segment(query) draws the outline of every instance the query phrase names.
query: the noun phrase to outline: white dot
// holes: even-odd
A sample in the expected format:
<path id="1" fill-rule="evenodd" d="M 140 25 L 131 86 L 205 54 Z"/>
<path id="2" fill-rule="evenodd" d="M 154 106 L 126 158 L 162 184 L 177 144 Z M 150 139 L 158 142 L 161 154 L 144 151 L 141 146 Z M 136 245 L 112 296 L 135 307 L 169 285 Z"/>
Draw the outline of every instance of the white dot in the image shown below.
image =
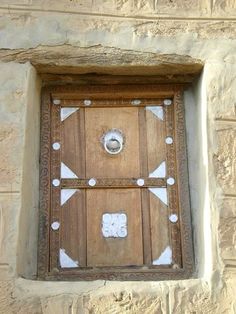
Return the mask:
<path id="1" fill-rule="evenodd" d="M 137 185 L 139 186 L 143 186 L 145 182 L 144 179 L 141 178 L 137 180 Z"/>
<path id="2" fill-rule="evenodd" d="M 95 186 L 96 184 L 96 179 L 92 178 L 88 181 L 88 184 L 91 186 Z"/>
<path id="3" fill-rule="evenodd" d="M 92 101 L 88 99 L 87 99 L 85 100 L 84 101 L 84 105 L 89 106 L 92 104 Z"/>
<path id="4" fill-rule="evenodd" d="M 170 99 L 165 99 L 164 101 L 164 105 L 167 105 L 168 106 L 172 104 L 172 100 Z"/>
<path id="5" fill-rule="evenodd" d="M 176 223 L 178 220 L 178 216 L 176 214 L 172 214 L 169 216 L 169 220 L 173 223 Z"/>
<path id="6" fill-rule="evenodd" d="M 167 145 L 168 144 L 172 144 L 173 142 L 173 138 L 171 137 L 166 137 L 165 141 Z"/>
<path id="7" fill-rule="evenodd" d="M 60 143 L 56 142 L 55 143 L 54 142 L 52 146 L 54 150 L 59 150 L 60 148 Z"/>
<path id="8" fill-rule="evenodd" d="M 167 179 L 167 184 L 170 185 L 174 185 L 175 181 L 175 179 L 171 177 Z"/>
<path id="9" fill-rule="evenodd" d="M 54 179 L 52 182 L 53 186 L 55 186 L 56 187 L 60 185 L 60 180 L 58 179 Z"/>
<path id="10" fill-rule="evenodd" d="M 60 105 L 61 101 L 58 99 L 54 99 L 53 102 L 54 105 Z"/>
<path id="11" fill-rule="evenodd" d="M 60 223 L 57 221 L 56 221 L 51 224 L 51 228 L 54 230 L 58 230 L 60 226 Z"/>
<path id="12" fill-rule="evenodd" d="M 141 104 L 141 100 L 139 99 L 133 99 L 131 102 L 132 105 L 140 105 Z"/>
<path id="13" fill-rule="evenodd" d="M 103 214 L 102 221 L 103 219 L 103 223 L 109 223 L 111 221 L 111 217 L 110 214 L 106 213 L 107 214 Z"/>

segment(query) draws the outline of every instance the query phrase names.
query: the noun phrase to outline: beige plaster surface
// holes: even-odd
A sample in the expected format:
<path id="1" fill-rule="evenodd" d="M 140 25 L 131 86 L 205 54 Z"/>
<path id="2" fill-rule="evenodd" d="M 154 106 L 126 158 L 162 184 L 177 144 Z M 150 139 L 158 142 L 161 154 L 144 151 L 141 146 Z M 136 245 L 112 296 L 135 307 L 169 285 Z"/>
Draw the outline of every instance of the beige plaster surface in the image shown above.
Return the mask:
<path id="1" fill-rule="evenodd" d="M 205 1 L 151 1 L 145 0 L 121 1 L 10 1 L 0 0 L 0 9 L 0 184 L 0 313 L 51 313 L 187 313 L 236 313 L 236 182 L 235 178 L 236 166 L 236 91 L 235 66 L 236 62 L 235 13 L 235 2 L 231 0 Z M 155 74 L 172 74 L 179 69 L 181 75 L 187 68 L 194 73 L 204 63 L 204 69 L 201 76 L 185 94 L 190 182 L 196 266 L 196 272 L 193 279 L 181 281 L 149 282 L 42 282 L 35 280 L 37 230 L 38 186 L 39 118 L 40 80 L 35 72 L 48 72 L 81 73 L 94 71 L 104 73 L 127 73 L 149 75 L 155 70 Z"/>

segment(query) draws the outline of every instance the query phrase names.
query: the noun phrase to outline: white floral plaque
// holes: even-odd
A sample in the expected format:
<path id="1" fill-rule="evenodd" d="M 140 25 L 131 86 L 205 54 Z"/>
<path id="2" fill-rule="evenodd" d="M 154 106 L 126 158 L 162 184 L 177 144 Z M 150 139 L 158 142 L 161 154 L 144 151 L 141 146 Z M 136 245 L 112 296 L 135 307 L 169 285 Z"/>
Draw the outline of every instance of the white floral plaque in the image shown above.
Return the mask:
<path id="1" fill-rule="evenodd" d="M 123 213 L 104 213 L 102 217 L 102 233 L 105 238 L 113 237 L 114 238 L 123 238 L 127 236 L 127 215 Z"/>

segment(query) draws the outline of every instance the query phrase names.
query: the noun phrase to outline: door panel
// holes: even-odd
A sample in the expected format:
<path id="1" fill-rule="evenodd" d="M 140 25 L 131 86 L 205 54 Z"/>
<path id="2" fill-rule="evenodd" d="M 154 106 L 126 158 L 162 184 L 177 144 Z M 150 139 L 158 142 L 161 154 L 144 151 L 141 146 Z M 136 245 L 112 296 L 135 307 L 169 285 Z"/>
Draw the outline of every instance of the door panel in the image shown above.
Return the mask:
<path id="1" fill-rule="evenodd" d="M 95 177 L 96 178 L 126 178 L 139 177 L 140 173 L 139 146 L 139 141 L 138 108 L 89 108 L 85 110 L 85 124 L 86 146 L 86 174 L 87 178 Z M 117 129 L 121 131 L 125 139 L 123 151 L 116 155 L 111 155 L 106 152 L 102 144 L 102 138 L 105 133 L 112 129 Z"/>
<path id="2" fill-rule="evenodd" d="M 87 266 L 119 266 L 142 265 L 143 261 L 142 225 L 141 214 L 141 194 L 139 189 L 106 189 L 102 190 L 87 190 L 87 231 Z M 112 233 L 106 237 L 103 234 L 103 214 L 125 214 L 127 218 L 127 235 L 121 233 L 121 237 L 119 237 L 119 231 L 118 232 L 118 236 Z M 114 221 L 109 223 L 114 225 L 118 222 Z M 119 230 L 119 226 L 115 229 Z"/>
<path id="3" fill-rule="evenodd" d="M 68 167 L 77 177 L 84 178 L 85 176 L 85 157 L 84 150 L 85 152 L 84 141 L 84 109 L 80 108 L 61 122 L 61 141 L 62 145 L 61 154 L 61 160 L 67 168 Z"/>

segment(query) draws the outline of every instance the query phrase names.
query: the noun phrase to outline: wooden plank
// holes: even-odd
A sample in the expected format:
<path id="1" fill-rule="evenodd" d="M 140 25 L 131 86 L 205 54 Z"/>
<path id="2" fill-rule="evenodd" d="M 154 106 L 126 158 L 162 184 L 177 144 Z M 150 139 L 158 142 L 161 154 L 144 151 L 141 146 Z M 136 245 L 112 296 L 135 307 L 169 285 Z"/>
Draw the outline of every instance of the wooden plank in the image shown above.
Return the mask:
<path id="1" fill-rule="evenodd" d="M 166 160 L 166 148 L 165 139 L 166 135 L 165 130 L 165 123 L 157 117 L 150 111 L 146 109 L 146 113 L 147 135 L 147 145 L 148 167 L 148 174 L 152 173 L 162 162 Z"/>
<path id="2" fill-rule="evenodd" d="M 176 84 L 174 85 L 142 85 L 144 86 L 136 85 L 117 85 L 109 86 L 105 85 L 83 86 L 78 85 L 76 86 L 72 85 L 66 86 L 62 89 L 61 85 L 57 86 L 51 86 L 52 95 L 53 99 L 93 99 L 97 98 L 103 99 L 107 97 L 113 99 L 129 98 L 133 97 L 136 98 L 140 97 L 147 98 L 159 98 L 157 97 L 166 98 L 173 98 L 176 87 L 182 88 L 185 87 L 181 84 Z"/>
<path id="3" fill-rule="evenodd" d="M 143 176 L 141 176 L 144 181 L 144 185 L 140 187 L 137 183 L 138 178 L 130 178 L 132 179 L 126 178 L 122 178 L 118 179 L 114 178 L 100 178 L 96 179 L 96 185 L 94 186 L 90 186 L 89 183 L 89 179 L 62 179 L 61 182 L 61 186 L 66 189 L 76 189 L 74 188 L 83 189 L 87 189 L 108 188 L 135 188 L 156 187 L 166 187 L 166 180 L 161 178 L 147 178 Z"/>
<path id="4" fill-rule="evenodd" d="M 85 178 L 85 162 L 84 127 L 84 109 L 81 108 L 72 114 L 63 121 L 61 123 L 61 161 L 80 178 Z"/>
<path id="5" fill-rule="evenodd" d="M 167 164 L 167 177 L 174 178 L 175 182 L 173 185 L 167 185 L 168 197 L 168 207 L 169 215 L 176 214 L 179 220 L 175 223 L 171 223 L 169 228 L 170 232 L 171 241 L 173 256 L 173 263 L 178 267 L 182 267 L 182 257 L 181 240 L 180 227 L 179 206 L 178 183 L 177 177 L 182 174 L 177 172 L 176 155 L 176 149 L 178 144 L 176 141 L 175 109 L 175 101 L 169 106 L 165 106 L 166 124 L 166 132 L 173 140 L 173 144 L 166 146 Z"/>
<path id="6" fill-rule="evenodd" d="M 140 177 L 139 151 L 138 119 L 138 108 L 124 108 L 121 110 L 118 108 L 99 109 L 95 108 L 93 110 L 85 109 L 85 123 L 86 145 L 86 178 L 125 178 Z M 113 129 L 117 129 L 121 131 L 124 136 L 124 148 L 118 155 L 111 155 L 105 151 L 102 142 L 102 138 L 106 132 Z"/>
<path id="7" fill-rule="evenodd" d="M 50 214 L 49 210 L 51 202 L 51 176 L 50 169 L 51 147 L 50 135 L 51 131 L 51 105 L 50 94 L 48 88 L 44 88 L 42 92 L 41 119 L 40 152 L 40 199 L 39 197 L 40 204 L 39 217 L 39 221 L 38 262 L 38 277 L 43 279 L 49 270 L 49 251 L 50 247 L 49 242 Z"/>
<path id="8" fill-rule="evenodd" d="M 60 74 L 52 74 L 48 73 L 41 73 L 40 76 L 42 78 L 43 84 L 48 85 L 56 85 L 60 84 L 63 85 L 67 84 L 94 85 L 105 85 L 103 84 L 111 85 L 126 84 L 133 85 L 133 84 L 137 85 L 138 84 L 143 85 L 163 83 L 167 84 L 170 83 L 174 84 L 177 83 L 191 83 L 198 75 L 195 73 L 186 73 L 182 75 L 177 74 L 169 75 L 143 75 L 145 76 L 139 75 L 132 76 L 118 75 L 107 75 L 85 74 L 72 75 Z"/>
<path id="9" fill-rule="evenodd" d="M 60 154 L 60 150 L 55 150 L 52 148 L 52 144 L 56 142 L 61 142 L 60 114 L 60 107 L 52 104 L 51 106 L 51 166 L 50 164 L 51 172 L 51 197 L 50 220 L 50 226 L 53 222 L 60 222 L 60 180 L 60 162 L 61 158 Z M 50 227 L 50 270 L 58 269 L 58 263 L 59 245 L 60 247 L 59 240 L 59 234 L 60 230 L 54 230 Z M 53 180 L 59 180 L 59 185 L 53 185 Z"/>
<path id="10" fill-rule="evenodd" d="M 75 261 L 78 261 L 79 267 L 83 267 L 86 266 L 86 219 L 85 196 L 85 191 L 78 190 L 61 208 L 61 216 L 60 239 L 60 248 L 65 250 L 65 252 L 69 257 Z"/>
<path id="11" fill-rule="evenodd" d="M 129 189 L 130 190 L 122 189 L 107 189 L 103 190 L 87 190 L 87 228 L 88 232 L 87 237 L 87 262 L 88 266 L 120 266 L 143 265 L 142 225 L 141 222 L 141 196 L 139 190 Z M 102 233 L 102 215 L 106 213 L 125 213 L 127 216 L 127 236 L 123 238 L 105 238 Z"/>
<path id="12" fill-rule="evenodd" d="M 168 246 L 172 249 L 172 244 L 171 244 L 169 232 L 170 224 L 168 217 L 168 207 L 158 198 L 151 192 L 149 192 L 150 202 L 151 225 L 151 234 L 152 256 L 152 262 L 159 259 L 159 258 Z"/>
<path id="13" fill-rule="evenodd" d="M 95 107 L 97 108 L 118 107 L 140 107 L 151 106 L 162 105 L 164 100 L 163 98 L 153 98 L 155 99 L 149 98 L 150 99 L 144 98 L 121 98 L 117 99 L 107 98 L 99 99 L 91 98 L 93 99 L 88 98 L 90 99 L 62 99 L 61 102 L 61 106 L 64 107 L 84 107 L 89 108 L 91 109 Z M 87 101 L 89 101 L 90 105 L 89 106 Z"/>
<path id="14" fill-rule="evenodd" d="M 176 151 L 177 174 L 179 205 L 179 222 L 176 226 L 179 237 L 177 239 L 177 247 L 181 247 L 182 251 L 182 266 L 185 270 L 185 272 L 191 276 L 194 270 L 194 255 L 192 234 L 191 225 L 190 197 L 189 191 L 188 174 L 187 157 L 187 153 L 185 129 L 185 117 L 183 96 L 183 92 L 176 90 L 174 101 L 175 106 L 174 110 L 175 114 L 175 129 Z"/>
<path id="15" fill-rule="evenodd" d="M 142 215 L 142 222 L 143 242 L 144 264 L 149 266 L 151 263 L 151 244 L 150 221 L 150 209 L 149 198 L 147 189 L 142 189 L 141 192 Z M 143 108 L 139 108 L 139 129 L 140 151 L 140 174 L 142 178 L 145 178 L 146 185 L 149 181 L 149 179 L 146 179 L 148 175 L 148 168 L 147 145 L 147 141 L 146 118 L 146 110 Z"/>

